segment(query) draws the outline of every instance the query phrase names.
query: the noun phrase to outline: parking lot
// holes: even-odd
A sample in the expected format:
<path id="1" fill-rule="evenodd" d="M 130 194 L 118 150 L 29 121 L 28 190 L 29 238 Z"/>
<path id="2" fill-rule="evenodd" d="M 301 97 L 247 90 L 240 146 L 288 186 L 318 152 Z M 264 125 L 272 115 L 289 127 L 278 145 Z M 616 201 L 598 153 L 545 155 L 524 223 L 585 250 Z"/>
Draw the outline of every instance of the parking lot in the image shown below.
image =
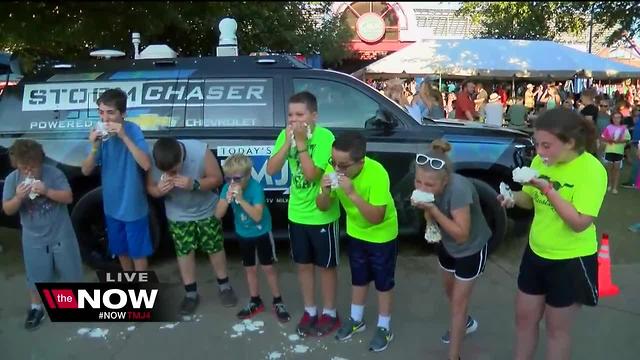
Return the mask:
<path id="1" fill-rule="evenodd" d="M 286 243 L 279 248 L 279 266 L 284 299 L 293 315 L 292 321 L 284 326 L 278 323 L 272 313 L 264 312 L 253 319 L 252 326 L 243 326 L 235 317 L 236 309 L 225 309 L 218 302 L 213 275 L 205 259 L 200 259 L 198 269 L 202 299 L 197 316 L 192 321 L 173 324 L 154 323 L 52 323 L 46 320 L 36 332 L 25 332 L 23 325 L 27 302 L 18 230 L 1 229 L 0 242 L 4 250 L 0 255 L 0 347 L 3 359 L 173 359 L 177 358 L 206 359 L 210 358 L 233 359 L 284 359 L 446 359 L 447 347 L 438 340 L 448 326 L 448 312 L 440 282 L 439 269 L 434 251 L 419 240 L 403 239 L 398 262 L 396 296 L 392 321 L 395 338 L 388 350 L 380 354 L 368 353 L 367 346 L 373 327 L 346 343 L 337 343 L 332 337 L 297 340 L 294 335 L 296 322 L 301 314 L 302 306 L 294 266 L 289 258 Z M 640 270 L 640 235 L 628 232 L 626 227 L 640 218 L 637 212 L 640 192 L 624 189 L 617 195 L 608 195 L 597 223 L 599 232 L 610 234 L 613 280 L 622 289 L 618 297 L 602 299 L 599 307 L 582 309 L 575 326 L 573 359 L 637 359 L 637 324 L 640 319 L 640 286 L 637 281 Z M 479 322 L 479 330 L 466 339 L 463 352 L 464 359 L 509 359 L 514 345 L 514 302 L 518 264 L 527 236 L 511 236 L 489 259 L 485 275 L 476 283 L 470 311 Z M 338 312 L 343 316 L 349 316 L 349 271 L 346 255 L 343 251 L 339 274 Z M 246 300 L 247 290 L 237 249 L 229 246 L 230 278 L 241 300 Z M 151 265 L 162 281 L 172 284 L 177 292 L 182 290 L 175 261 L 168 259 Z M 370 296 L 364 319 L 374 325 L 376 317 L 375 298 Z M 270 302 L 265 280 L 261 278 L 262 296 Z M 86 280 L 95 279 L 95 274 L 87 269 Z M 543 351 L 538 351 L 538 358 L 543 359 Z"/>

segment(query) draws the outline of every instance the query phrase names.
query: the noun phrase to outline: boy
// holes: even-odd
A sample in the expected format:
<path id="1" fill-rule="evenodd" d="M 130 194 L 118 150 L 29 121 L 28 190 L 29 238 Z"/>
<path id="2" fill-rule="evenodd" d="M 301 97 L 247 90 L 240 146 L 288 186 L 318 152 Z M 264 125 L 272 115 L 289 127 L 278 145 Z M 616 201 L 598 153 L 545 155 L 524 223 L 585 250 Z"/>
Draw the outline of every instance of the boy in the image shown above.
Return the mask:
<path id="1" fill-rule="evenodd" d="M 164 198 L 166 215 L 169 223 L 169 232 L 174 241 L 179 268 L 186 293 L 180 308 L 180 315 L 188 316 L 194 313 L 199 302 L 196 278 L 195 250 L 199 249 L 208 254 L 210 262 L 216 274 L 221 303 L 226 307 L 236 306 L 237 299 L 228 279 L 221 222 L 213 215 L 219 196 L 211 190 L 217 189 L 222 182 L 222 175 L 216 158 L 205 143 L 197 140 L 178 140 L 172 137 L 159 138 L 153 148 L 153 160 L 154 164 L 151 176 L 147 176 L 147 189 L 150 195 L 156 198 Z"/>
<path id="2" fill-rule="evenodd" d="M 332 204 L 325 213 L 317 208 L 315 198 L 319 191 L 321 177 L 330 157 L 331 147 L 334 137 L 329 130 L 316 125 L 317 113 L 317 101 L 314 95 L 305 91 L 294 95 L 289 99 L 288 110 L 288 126 L 280 132 L 275 144 L 272 155 L 267 164 L 267 173 L 272 176 L 283 168 L 284 162 L 288 161 L 292 177 L 288 207 L 289 235 L 294 262 L 298 264 L 298 275 L 304 302 L 305 311 L 297 327 L 297 332 L 302 336 L 315 335 L 322 336 L 333 332 L 341 325 L 335 307 L 337 276 L 338 219 L 340 215 L 339 204 Z M 324 307 L 322 315 L 318 316 L 315 304 L 314 266 L 319 269 Z"/>
<path id="3" fill-rule="evenodd" d="M 275 259 L 275 247 L 271 230 L 271 216 L 265 201 L 264 191 L 261 185 L 251 177 L 252 162 L 247 156 L 240 154 L 235 154 L 226 159 L 223 165 L 226 183 L 223 187 L 215 213 L 219 220 L 225 216 L 230 204 L 233 210 L 235 229 L 238 236 L 248 285 L 251 298 L 248 304 L 236 315 L 241 319 L 248 319 L 264 310 L 264 305 L 259 295 L 259 289 L 256 264 L 256 253 L 265 274 L 273 296 L 273 309 L 279 322 L 288 322 L 291 318 L 282 301 L 281 295 L 278 284 L 277 273 L 273 266 Z"/>
<path id="4" fill-rule="evenodd" d="M 111 253 L 117 255 L 123 271 L 144 271 L 148 269 L 147 257 L 152 255 L 153 249 L 149 227 L 147 198 L 144 189 L 143 174 L 149 170 L 151 166 L 147 144 L 139 126 L 133 122 L 125 121 L 127 101 L 127 95 L 121 89 L 108 89 L 97 100 L 99 116 L 109 135 L 103 135 L 97 129 L 92 129 L 89 136 L 89 141 L 92 146 L 90 153 L 83 162 L 81 170 L 85 176 L 89 176 L 96 166 L 101 166 L 101 178 L 103 201 L 109 248 Z"/>
<path id="5" fill-rule="evenodd" d="M 346 221 L 348 240 L 348 252 L 352 277 L 352 295 L 351 316 L 337 332 L 336 339 L 344 342 L 354 334 L 365 330 L 365 325 L 363 320 L 364 306 L 370 281 L 374 281 L 378 294 L 379 313 L 377 329 L 369 345 L 369 350 L 377 352 L 385 350 L 393 337 L 390 327 L 390 315 L 397 251 L 398 220 L 393 198 L 390 191 L 390 183 L 388 173 L 380 163 L 366 156 L 366 139 L 357 132 L 346 132 L 338 137 L 333 144 L 331 164 L 327 166 L 322 183 L 322 189 L 316 200 L 319 209 L 326 210 L 339 199 L 347 215 Z"/>
<path id="6" fill-rule="evenodd" d="M 38 328 L 45 315 L 41 301 L 34 283 L 54 281 L 54 271 L 58 272 L 61 282 L 81 282 L 83 277 L 80 253 L 75 233 L 69 215 L 67 205 L 73 202 L 73 195 L 67 180 L 63 173 L 55 167 L 43 164 L 44 153 L 41 145 L 33 140 L 17 139 L 10 149 L 11 157 L 15 160 L 17 169 L 9 174 L 4 183 L 2 207 L 8 216 L 19 212 L 22 228 L 22 246 L 27 279 L 31 300 L 31 304 L 25 323 L 25 328 L 30 331 Z"/>

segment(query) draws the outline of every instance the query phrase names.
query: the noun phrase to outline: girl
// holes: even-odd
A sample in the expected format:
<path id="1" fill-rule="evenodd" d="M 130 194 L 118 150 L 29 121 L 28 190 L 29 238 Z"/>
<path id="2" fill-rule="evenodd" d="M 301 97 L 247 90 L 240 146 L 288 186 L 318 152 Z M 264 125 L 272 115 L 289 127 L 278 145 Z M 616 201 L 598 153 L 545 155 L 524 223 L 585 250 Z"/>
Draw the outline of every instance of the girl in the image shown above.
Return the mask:
<path id="1" fill-rule="evenodd" d="M 547 92 L 546 96 L 542 98 L 542 102 L 546 104 L 546 110 L 550 110 L 556 108 L 559 104 L 560 106 L 562 100 L 561 99 L 555 86 L 549 86 Z"/>
<path id="2" fill-rule="evenodd" d="M 516 302 L 516 319 L 517 339 L 515 353 L 515 360 L 532 360 L 538 343 L 539 322 L 545 317 L 547 339 L 546 359 L 570 359 L 570 329 L 580 304 L 595 306 L 599 300 L 596 285 L 597 263 L 596 253 L 598 244 L 594 221 L 600 210 L 606 191 L 606 172 L 599 160 L 589 153 L 595 149 L 595 124 L 572 111 L 560 108 L 544 112 L 536 121 L 534 135 L 537 153 L 530 166 L 541 174 L 524 185 L 522 191 L 514 193 L 513 199 L 505 199 L 501 194 L 497 198 L 504 207 L 510 208 L 516 205 L 522 208 L 535 210 L 529 240 L 521 261 Z"/>
<path id="3" fill-rule="evenodd" d="M 620 175 L 620 166 L 624 156 L 625 147 L 626 143 L 630 141 L 631 137 L 627 127 L 622 124 L 622 115 L 620 112 L 616 112 L 611 115 L 611 124 L 606 127 L 602 133 L 601 138 L 606 143 L 605 148 L 605 159 L 607 162 L 607 168 L 609 179 L 609 185 L 608 190 L 615 194 L 619 193 L 617 189 Z"/>
<path id="4" fill-rule="evenodd" d="M 444 343 L 449 343 L 449 359 L 459 359 L 462 340 L 465 334 L 473 333 L 478 328 L 478 322 L 466 314 L 474 280 L 483 273 L 487 257 L 487 245 L 492 233 L 483 215 L 478 194 L 473 184 L 466 178 L 453 172 L 452 164 L 447 154 L 451 149 L 450 144 L 443 140 L 434 140 L 426 154 L 416 154 L 416 164 L 415 185 L 416 189 L 434 194 L 435 203 L 414 203 L 413 206 L 423 210 L 426 219 L 432 219 L 440 228 L 442 238 L 439 248 L 439 263 L 442 269 L 444 288 L 449 302 L 451 313 L 450 331 L 446 332 L 441 339 Z"/>

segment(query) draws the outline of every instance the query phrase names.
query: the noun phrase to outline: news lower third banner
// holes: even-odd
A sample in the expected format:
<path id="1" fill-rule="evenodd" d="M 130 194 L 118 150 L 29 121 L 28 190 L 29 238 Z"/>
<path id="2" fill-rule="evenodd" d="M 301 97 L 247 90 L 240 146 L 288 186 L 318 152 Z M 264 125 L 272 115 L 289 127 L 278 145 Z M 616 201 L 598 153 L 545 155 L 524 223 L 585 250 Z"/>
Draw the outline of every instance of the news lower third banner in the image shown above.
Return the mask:
<path id="1" fill-rule="evenodd" d="M 51 322 L 170 322 L 179 320 L 178 311 L 175 299 L 172 295 L 171 285 L 160 283 L 154 271 L 134 272 L 111 272 L 97 271 L 99 282 L 65 283 L 35 283 Z"/>

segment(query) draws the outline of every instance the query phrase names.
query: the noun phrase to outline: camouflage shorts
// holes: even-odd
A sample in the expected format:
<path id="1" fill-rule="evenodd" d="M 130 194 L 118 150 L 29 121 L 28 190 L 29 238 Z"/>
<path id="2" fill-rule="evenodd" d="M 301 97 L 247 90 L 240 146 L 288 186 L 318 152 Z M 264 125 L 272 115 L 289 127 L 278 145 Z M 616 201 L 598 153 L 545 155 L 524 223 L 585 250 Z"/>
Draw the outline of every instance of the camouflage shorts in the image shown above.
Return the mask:
<path id="1" fill-rule="evenodd" d="M 208 254 L 213 254 L 223 250 L 223 235 L 221 223 L 216 217 L 194 221 L 177 222 L 169 221 L 169 231 L 174 241 L 177 257 L 188 255 L 190 252 L 198 249 Z"/>

